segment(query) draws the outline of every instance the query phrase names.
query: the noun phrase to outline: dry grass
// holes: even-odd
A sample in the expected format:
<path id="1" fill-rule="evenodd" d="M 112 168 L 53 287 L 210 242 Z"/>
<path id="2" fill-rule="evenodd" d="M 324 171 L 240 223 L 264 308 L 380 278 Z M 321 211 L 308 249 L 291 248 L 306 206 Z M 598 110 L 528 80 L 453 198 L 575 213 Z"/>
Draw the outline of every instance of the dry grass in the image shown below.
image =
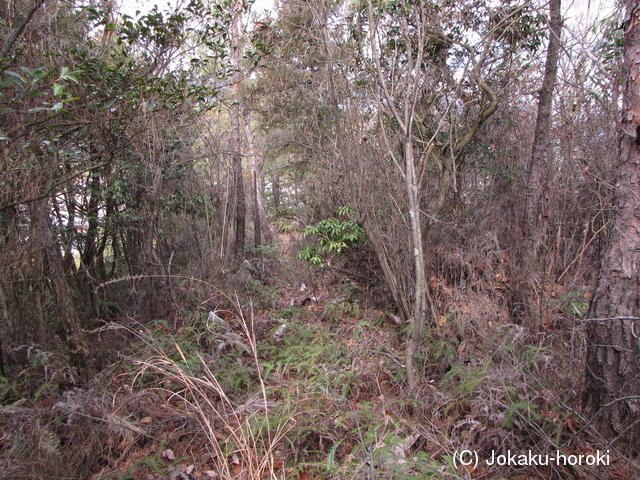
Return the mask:
<path id="1" fill-rule="evenodd" d="M 207 439 L 217 467 L 214 478 L 263 478 L 280 479 L 284 464 L 278 453 L 282 451 L 282 442 L 295 423 L 294 414 L 287 418 L 271 416 L 270 409 L 277 404 L 269 399 L 259 363 L 254 329 L 240 312 L 239 320 L 254 362 L 255 370 L 260 388 L 260 395 L 249 399 L 241 405 L 237 405 L 227 394 L 201 354 L 196 353 L 201 374 L 195 374 L 179 344 L 174 344 L 182 362 L 173 359 L 159 347 L 155 346 L 156 354 L 144 360 L 136 361 L 139 368 L 135 378 L 139 378 L 148 373 L 160 375 L 161 383 L 171 382 L 172 389 L 159 388 L 166 396 L 168 404 L 181 404 L 189 414 L 196 418 Z"/>

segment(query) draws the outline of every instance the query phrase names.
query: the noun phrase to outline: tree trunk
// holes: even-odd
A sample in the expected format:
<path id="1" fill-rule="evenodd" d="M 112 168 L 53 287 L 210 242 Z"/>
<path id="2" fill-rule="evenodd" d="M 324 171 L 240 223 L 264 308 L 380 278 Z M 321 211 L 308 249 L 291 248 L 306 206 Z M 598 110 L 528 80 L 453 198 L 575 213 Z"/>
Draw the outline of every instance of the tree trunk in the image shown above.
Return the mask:
<path id="1" fill-rule="evenodd" d="M 424 240 L 422 234 L 422 216 L 419 201 L 420 180 L 416 172 L 416 162 L 419 169 L 425 159 L 416 158 L 414 150 L 413 128 L 420 82 L 419 77 L 423 59 L 425 31 L 422 24 L 418 30 L 418 38 L 416 52 L 412 50 L 413 46 L 409 45 L 406 51 L 405 73 L 407 79 L 403 88 L 403 102 L 397 106 L 392 96 L 389 82 L 384 76 L 379 52 L 377 46 L 380 39 L 375 20 L 373 2 L 368 0 L 368 14 L 370 26 L 370 42 L 372 46 L 372 54 L 379 86 L 382 91 L 382 98 L 380 102 L 397 121 L 402 132 L 402 142 L 404 158 L 404 164 L 394 161 L 404 180 L 409 219 L 410 241 L 413 260 L 414 276 L 412 314 L 413 331 L 407 343 L 405 354 L 408 387 L 410 392 L 415 392 L 419 378 L 415 366 L 416 355 L 423 342 L 423 334 L 428 318 L 428 308 L 430 301 L 426 278 L 426 264 L 424 256 Z M 400 23 L 405 38 L 411 38 L 408 11 L 402 3 Z M 424 21 L 422 9 L 416 9 L 417 17 L 420 22 Z M 393 156 L 394 152 L 390 148 L 388 154 Z"/>
<path id="2" fill-rule="evenodd" d="M 234 8 L 235 12 L 231 27 L 231 46 L 232 52 L 231 57 L 232 67 L 234 71 L 233 76 L 233 102 L 230 108 L 231 124 L 231 144 L 235 200 L 235 235 L 234 252 L 236 256 L 242 256 L 244 252 L 245 242 L 246 220 L 246 202 L 244 188 L 243 170 L 242 166 L 240 112 L 239 97 L 239 85 L 241 80 L 240 29 L 241 10 L 239 2 L 235 2 Z"/>
<path id="3" fill-rule="evenodd" d="M 408 199 L 411 231 L 411 239 L 415 277 L 414 299 L 412 317 L 413 315 L 413 330 L 406 349 L 406 362 L 408 386 L 410 391 L 414 391 L 418 383 L 418 375 L 414 365 L 418 350 L 423 341 L 423 335 L 428 316 L 429 293 L 427 288 L 422 231 L 421 215 L 419 206 L 418 187 L 418 180 L 415 169 L 415 160 L 413 150 L 413 140 L 410 135 L 411 129 L 405 139 L 405 181 Z"/>
<path id="4" fill-rule="evenodd" d="M 9 308 L 6 296 L 1 283 L 0 285 L 0 307 L 1 311 L 0 320 L 0 340 L 0 375 L 6 377 L 6 373 L 3 354 L 3 340 L 7 342 L 7 335 L 9 331 Z"/>
<path id="5" fill-rule="evenodd" d="M 232 143 L 233 159 L 232 157 L 235 203 L 235 232 L 234 253 L 238 256 L 242 256 L 244 251 L 246 230 L 246 203 L 244 187 L 242 160 L 242 156 L 240 150 L 240 135 L 239 114 L 237 111 L 237 104 L 232 107 Z"/>
<path id="6" fill-rule="evenodd" d="M 281 203 L 280 198 L 280 180 L 277 168 L 273 165 L 271 174 L 272 182 L 272 186 L 273 204 L 276 215 L 279 213 Z"/>
<path id="7" fill-rule="evenodd" d="M 640 188 L 640 0 L 627 0 L 626 4 L 624 56 L 624 97 L 621 127 L 620 161 L 613 212 L 614 216 L 608 245 L 602 255 L 597 289 L 590 310 L 590 318 L 587 329 L 586 383 L 584 401 L 585 411 L 593 416 L 595 425 L 604 436 L 611 440 L 620 439 L 626 442 L 632 455 L 640 453 L 640 338 L 640 202 L 638 195 Z"/>
<path id="8" fill-rule="evenodd" d="M 13 46 L 20 36 L 23 31 L 27 25 L 31 20 L 33 16 L 37 11 L 44 4 L 44 0 L 37 0 L 34 4 L 18 27 L 9 35 L 1 52 L 0 53 L 0 59 L 7 58 Z"/>
<path id="9" fill-rule="evenodd" d="M 58 316 L 60 320 L 68 347 L 72 364 L 82 371 L 85 365 L 85 359 L 89 352 L 87 343 L 74 305 L 71 291 L 64 272 L 62 255 L 58 240 L 55 236 L 51 225 L 51 221 L 47 213 L 48 207 L 46 198 L 38 201 L 34 208 L 33 220 L 39 233 L 48 269 L 48 277 L 52 284 Z"/>
<path id="10" fill-rule="evenodd" d="M 263 245 L 262 240 L 264 240 L 264 244 L 271 244 L 273 239 L 269 226 L 262 196 L 262 192 L 260 179 L 264 162 L 258 155 L 256 151 L 254 139 L 250 124 L 249 116 L 247 113 L 244 120 L 245 131 L 248 147 L 251 172 L 251 192 L 253 204 L 254 238 L 255 245 Z"/>
<path id="11" fill-rule="evenodd" d="M 96 242 L 97 242 L 99 226 L 99 205 L 101 181 L 99 172 L 93 171 L 88 181 L 89 195 L 89 201 L 87 207 L 87 231 L 85 237 L 85 247 L 81 257 L 82 263 L 79 274 L 79 288 L 85 300 L 85 307 L 91 317 L 97 316 L 95 292 L 96 287 L 95 274 Z"/>
<path id="12" fill-rule="evenodd" d="M 538 224 L 538 215 L 540 199 L 544 188 L 544 180 L 550 141 L 551 116 L 554 90 L 557 74 L 562 24 L 561 15 L 561 0 L 550 0 L 550 33 L 543 84 L 539 92 L 539 101 L 535 132 L 530 163 L 529 174 L 523 223 L 524 227 L 524 235 L 528 237 L 530 245 L 536 246 L 537 241 L 536 228 Z"/>
<path id="13" fill-rule="evenodd" d="M 3 375 L 1 376 L 6 377 L 6 372 L 4 364 L 3 351 L 2 347 L 2 343 L 0 340 L 0 375 Z"/>
<path id="14" fill-rule="evenodd" d="M 149 165 L 152 183 L 149 187 L 148 200 L 149 215 L 145 228 L 142 254 L 144 259 L 143 266 L 143 313 L 151 318 L 164 315 L 164 302 L 160 300 L 165 298 L 162 291 L 161 283 L 157 276 L 160 272 L 162 254 L 158 252 L 161 244 L 158 237 L 161 217 L 160 207 L 161 193 L 164 180 L 162 165 L 162 159 L 158 158 L 155 165 Z"/>

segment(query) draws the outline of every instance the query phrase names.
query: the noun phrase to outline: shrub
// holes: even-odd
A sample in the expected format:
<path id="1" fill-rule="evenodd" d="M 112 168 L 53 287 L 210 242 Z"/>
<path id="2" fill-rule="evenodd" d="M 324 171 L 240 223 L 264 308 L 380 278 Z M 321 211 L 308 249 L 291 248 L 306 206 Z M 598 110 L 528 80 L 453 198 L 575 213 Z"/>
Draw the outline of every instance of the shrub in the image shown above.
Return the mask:
<path id="1" fill-rule="evenodd" d="M 363 228 L 352 219 L 354 212 L 352 208 L 346 206 L 338 209 L 335 217 L 323 220 L 313 225 L 306 227 L 303 232 L 304 237 L 317 236 L 317 243 L 308 245 L 298 254 L 298 258 L 313 266 L 324 266 L 325 261 L 329 262 L 331 257 L 341 254 L 348 249 L 356 246 L 365 240 L 366 236 Z"/>

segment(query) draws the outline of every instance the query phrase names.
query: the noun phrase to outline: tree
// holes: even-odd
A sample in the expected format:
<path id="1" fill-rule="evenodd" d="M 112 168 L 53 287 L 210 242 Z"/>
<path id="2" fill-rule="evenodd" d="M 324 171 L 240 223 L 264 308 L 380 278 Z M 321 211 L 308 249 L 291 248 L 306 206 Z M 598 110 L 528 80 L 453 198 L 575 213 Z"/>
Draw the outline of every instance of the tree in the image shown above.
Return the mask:
<path id="1" fill-rule="evenodd" d="M 18 39 L 25 28 L 39 8 L 44 4 L 44 0 L 36 0 L 32 7 L 28 12 L 23 20 L 19 24 L 10 34 L 6 40 L 1 52 L 0 53 L 0 59 L 7 58 L 12 48 Z"/>
<path id="2" fill-rule="evenodd" d="M 285 148 L 307 163 L 308 183 L 314 184 L 313 215 L 329 214 L 341 205 L 351 205 L 364 226 L 399 314 L 414 327 L 405 354 L 411 388 L 419 381 L 413 359 L 423 343 L 423 328 L 428 323 L 434 324 L 436 307 L 429 299 L 429 254 L 439 246 L 428 244 L 430 229 L 453 210 L 452 194 L 462 199 L 460 179 L 470 155 L 466 151 L 497 110 L 504 92 L 523 69 L 523 59 L 530 51 L 520 45 L 537 46 L 538 33 L 530 24 L 538 25 L 539 15 L 526 4 L 512 3 L 496 6 L 471 1 L 463 4 L 406 1 L 382 2 L 354 2 L 347 8 L 335 8 L 334 4 L 286 2 L 280 12 L 278 44 L 284 53 L 268 60 L 273 70 L 269 108 L 264 116 L 272 126 L 270 139 L 281 138 L 280 155 Z"/>
<path id="3" fill-rule="evenodd" d="M 233 70 L 232 79 L 232 103 L 230 108 L 231 126 L 231 150 L 233 157 L 233 171 L 235 202 L 235 233 L 234 252 L 236 256 L 244 255 L 246 227 L 246 201 L 244 185 L 243 168 L 241 145 L 241 118 L 239 89 L 243 74 L 241 70 L 241 52 L 240 23 L 244 4 L 240 1 L 236 1 L 232 4 L 233 16 L 231 27 L 231 39 L 230 43 L 231 53 L 231 65 Z"/>
<path id="4" fill-rule="evenodd" d="M 251 176 L 251 193 L 253 214 L 254 234 L 254 245 L 259 246 L 265 244 L 271 244 L 273 239 L 268 223 L 266 211 L 263 200 L 262 183 L 262 171 L 264 164 L 264 159 L 258 154 L 250 119 L 250 112 L 246 111 L 243 117 L 244 127 L 249 157 Z"/>
<path id="5" fill-rule="evenodd" d="M 539 92 L 539 101 L 534 140 L 532 149 L 525 207 L 524 224 L 524 232 L 529 238 L 529 245 L 537 245 L 535 238 L 540 237 L 536 233 L 539 203 L 543 190 L 543 179 L 546 167 L 546 161 L 550 151 L 551 116 L 553 100 L 553 95 L 557 74 L 562 25 L 561 12 L 561 0 L 550 0 L 549 41 L 543 82 Z M 535 247 L 531 252 L 535 256 Z"/>
<path id="6" fill-rule="evenodd" d="M 268 165 L 267 170 L 272 182 L 273 202 L 277 214 L 285 203 L 281 190 L 288 190 L 288 206 L 305 204 L 313 210 L 312 216 L 330 215 L 340 204 L 327 206 L 333 199 L 333 185 L 316 178 L 318 160 L 335 153 L 333 137 L 339 129 L 329 111 L 327 84 L 327 60 L 322 47 L 324 40 L 322 33 L 327 20 L 336 5 L 328 2 L 307 2 L 287 1 L 280 5 L 277 22 L 265 18 L 261 28 L 254 30 L 252 40 L 255 48 L 264 50 L 266 54 L 262 57 L 250 95 L 261 100 L 249 103 L 255 114 L 253 118 L 259 125 L 263 138 L 263 149 Z"/>
<path id="7" fill-rule="evenodd" d="M 377 20 L 374 15 L 373 2 L 369 0 L 367 10 L 369 22 L 370 40 L 377 79 L 381 92 L 380 103 L 389 111 L 400 127 L 403 161 L 394 161 L 404 180 L 409 210 L 410 225 L 414 272 L 414 291 L 412 297 L 412 312 L 413 332 L 407 344 L 406 355 L 407 378 L 410 390 L 414 390 L 417 384 L 415 365 L 415 357 L 422 340 L 424 328 L 429 316 L 428 312 L 432 302 L 427 285 L 424 252 L 424 241 L 422 233 L 422 215 L 420 207 L 420 178 L 418 170 L 423 163 L 414 151 L 414 124 L 419 96 L 427 25 L 425 9 L 413 5 L 409 9 L 403 1 L 400 5 L 401 35 L 406 42 L 404 82 L 400 83 L 397 94 L 405 98 L 398 109 L 397 103 L 393 95 L 391 86 L 384 75 L 379 50 L 380 34 Z M 414 26 L 419 34 L 415 37 L 411 34 L 410 25 Z M 415 18 L 409 18 L 412 11 L 416 12 Z M 394 157 L 394 151 L 390 150 L 389 154 Z"/>
<path id="8" fill-rule="evenodd" d="M 585 408 L 593 417 L 596 426 L 604 436 L 610 439 L 625 439 L 630 450 L 636 455 L 640 452 L 638 441 L 640 437 L 640 217 L 640 199 L 638 195 L 640 188 L 640 3 L 636 0 L 627 0 L 624 24 L 624 45 L 623 104 L 620 134 L 619 164 L 615 190 L 615 199 L 608 246 L 602 253 L 597 289 L 590 307 L 587 334 L 586 378 L 584 401 Z"/>
<path id="9" fill-rule="evenodd" d="M 183 188 L 174 179 L 194 171 L 184 132 L 192 123 L 216 97 L 209 84 L 196 77 L 199 59 L 193 59 L 185 69 L 178 68 L 177 56 L 188 47 L 205 49 L 202 38 L 211 43 L 205 51 L 210 54 L 228 25 L 223 14 L 208 14 L 198 1 L 168 13 L 154 9 L 136 19 L 123 15 L 116 26 L 109 3 L 103 9 L 53 2 L 46 14 L 41 7 L 24 20 L 13 5 L 0 28 L 9 58 L 0 59 L 0 170 L 0 297 L 2 341 L 8 346 L 32 342 L 51 347 L 52 331 L 62 333 L 74 363 L 81 366 L 88 349 L 84 329 L 90 319 L 109 316 L 104 306 L 114 304 L 100 285 L 126 273 L 144 277 L 145 302 L 139 304 L 149 316 L 157 305 L 167 305 L 159 291 L 166 288 L 157 277 L 167 272 L 173 255 L 168 238 L 173 216 L 199 214 L 184 201 Z M 195 37 L 191 27 L 199 21 L 203 36 Z M 10 26 L 20 25 L 21 33 Z"/>
<path id="10" fill-rule="evenodd" d="M 361 51 L 374 98 L 377 104 L 368 126 L 360 129 L 367 143 L 357 142 L 365 152 L 358 155 L 363 158 L 373 158 L 399 175 L 394 178 L 392 173 L 368 174 L 360 182 L 379 182 L 379 186 L 355 189 L 363 196 L 351 204 L 357 205 L 395 300 L 403 316 L 412 323 L 412 332 L 407 344 L 405 361 L 409 388 L 414 389 L 418 382 L 415 357 L 423 343 L 425 325 L 436 325 L 436 307 L 430 293 L 426 256 L 429 249 L 435 250 L 439 246 L 432 245 L 427 248 L 429 231 L 447 211 L 452 212 L 451 194 L 458 190 L 458 179 L 465 163 L 465 151 L 499 107 L 502 89 L 508 86 L 519 66 L 518 57 L 522 52 L 514 45 L 535 41 L 536 35 L 523 28 L 529 18 L 524 5 L 501 5 L 494 8 L 480 2 L 475 9 L 462 4 L 440 6 L 436 3 L 404 1 L 380 4 L 371 0 L 366 4 L 366 14 L 356 22 L 364 30 L 355 34 L 361 41 L 368 36 L 368 43 Z M 380 215 L 384 204 L 389 205 L 388 214 L 394 221 Z M 404 248 L 391 254 L 392 242 Z M 370 169 L 383 170 L 382 165 L 369 165 Z"/>

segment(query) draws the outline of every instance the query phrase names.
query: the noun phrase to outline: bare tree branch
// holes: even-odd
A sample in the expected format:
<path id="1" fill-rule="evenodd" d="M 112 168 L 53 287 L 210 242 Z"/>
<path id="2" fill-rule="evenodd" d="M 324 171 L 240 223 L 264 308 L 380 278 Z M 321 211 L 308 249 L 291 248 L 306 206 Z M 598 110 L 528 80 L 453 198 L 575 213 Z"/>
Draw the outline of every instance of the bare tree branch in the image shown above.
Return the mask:
<path id="1" fill-rule="evenodd" d="M 10 35 L 6 42 L 4 47 L 0 55 L 0 59 L 8 58 L 7 57 L 13 46 L 37 10 L 41 7 L 45 0 L 36 0 L 36 2 L 23 21 Z"/>

